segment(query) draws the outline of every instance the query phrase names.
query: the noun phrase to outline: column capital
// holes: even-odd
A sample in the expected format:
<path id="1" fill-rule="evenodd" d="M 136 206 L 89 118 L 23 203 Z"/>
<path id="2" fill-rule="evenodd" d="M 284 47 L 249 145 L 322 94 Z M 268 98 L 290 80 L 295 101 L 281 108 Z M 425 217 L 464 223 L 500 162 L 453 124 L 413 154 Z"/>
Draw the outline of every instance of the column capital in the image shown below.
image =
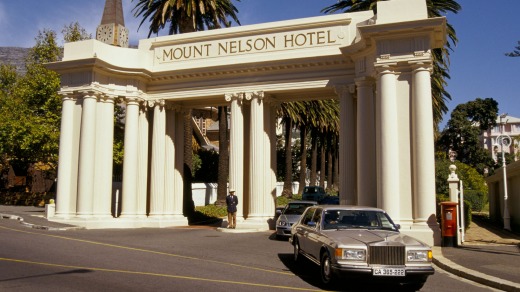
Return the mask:
<path id="1" fill-rule="evenodd" d="M 347 94 L 354 94 L 356 90 L 356 85 L 354 84 L 351 84 L 347 85 L 338 85 L 334 86 L 335 93 L 341 97 Z"/>
<path id="2" fill-rule="evenodd" d="M 412 62 L 414 63 L 410 63 L 411 67 L 414 72 L 427 71 L 431 74 L 433 70 L 433 67 L 431 63 L 429 62 Z"/>
<path id="3" fill-rule="evenodd" d="M 104 93 L 98 95 L 99 102 L 100 101 L 111 103 L 114 103 L 118 98 L 118 96 L 117 95 L 109 94 L 102 94 Z"/>
<path id="4" fill-rule="evenodd" d="M 360 77 L 355 79 L 354 79 L 356 88 L 357 87 L 365 87 L 372 86 L 375 84 L 375 80 L 371 77 Z"/>
<path id="5" fill-rule="evenodd" d="M 261 99 L 265 99 L 263 98 L 268 96 L 263 92 L 265 91 L 254 91 L 252 92 L 247 92 L 243 93 L 244 95 L 246 100 L 252 100 L 254 98 Z"/>
<path id="6" fill-rule="evenodd" d="M 376 66 L 376 71 L 378 75 L 390 74 L 394 74 L 396 73 L 394 69 L 395 67 L 388 64 L 383 64 L 385 65 Z"/>
<path id="7" fill-rule="evenodd" d="M 240 93 L 226 93 L 225 96 L 225 100 L 228 102 L 230 102 L 234 100 L 241 101 L 244 99 L 244 93 L 238 92 Z"/>
<path id="8" fill-rule="evenodd" d="M 75 92 L 71 90 L 62 90 L 57 93 L 62 96 L 62 99 L 63 101 L 68 100 L 76 100 L 77 98 L 77 92 Z"/>
<path id="9" fill-rule="evenodd" d="M 156 106 L 160 107 L 164 107 L 166 103 L 165 100 L 161 99 L 157 100 L 151 100 L 147 101 L 147 105 L 150 107 L 154 107 Z"/>

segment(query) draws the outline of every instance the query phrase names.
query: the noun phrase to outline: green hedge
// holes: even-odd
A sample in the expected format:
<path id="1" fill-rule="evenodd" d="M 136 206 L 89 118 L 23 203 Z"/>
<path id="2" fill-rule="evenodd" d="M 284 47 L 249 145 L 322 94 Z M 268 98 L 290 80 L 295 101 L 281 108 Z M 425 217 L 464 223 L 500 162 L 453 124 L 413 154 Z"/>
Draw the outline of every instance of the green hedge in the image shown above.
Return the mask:
<path id="1" fill-rule="evenodd" d="M 46 203 L 47 205 L 51 199 L 55 199 L 55 193 L 40 193 L 18 192 L 2 192 L 0 195 L 0 204 L 5 205 L 30 206 L 39 206 L 43 207 Z"/>

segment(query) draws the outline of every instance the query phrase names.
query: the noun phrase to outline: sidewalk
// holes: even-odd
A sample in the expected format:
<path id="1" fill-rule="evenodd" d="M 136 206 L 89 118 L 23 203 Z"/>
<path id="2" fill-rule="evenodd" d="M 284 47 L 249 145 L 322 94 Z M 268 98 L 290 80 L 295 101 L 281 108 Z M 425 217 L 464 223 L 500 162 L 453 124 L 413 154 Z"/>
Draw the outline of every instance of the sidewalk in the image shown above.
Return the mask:
<path id="1" fill-rule="evenodd" d="M 474 217 L 469 229 L 466 231 L 464 243 L 458 247 L 433 247 L 434 262 L 437 267 L 464 278 L 498 289 L 506 291 L 520 291 L 520 238 L 520 234 L 509 232 L 494 224 L 485 220 Z M 30 228 L 42 229 L 54 231 L 62 231 L 82 228 L 75 226 L 48 221 L 45 217 L 45 208 L 35 207 L 0 205 L 0 219 L 13 219 Z M 232 232 L 241 232 L 238 228 Z"/>
<path id="2" fill-rule="evenodd" d="M 506 291 L 520 291 L 520 243 L 520 234 L 514 233 L 503 229 L 490 221 L 478 217 L 474 217 L 472 222 L 466 232 L 464 242 L 458 247 L 434 247 L 434 263 L 439 267 L 449 272 L 470 280 L 498 289 Z"/>

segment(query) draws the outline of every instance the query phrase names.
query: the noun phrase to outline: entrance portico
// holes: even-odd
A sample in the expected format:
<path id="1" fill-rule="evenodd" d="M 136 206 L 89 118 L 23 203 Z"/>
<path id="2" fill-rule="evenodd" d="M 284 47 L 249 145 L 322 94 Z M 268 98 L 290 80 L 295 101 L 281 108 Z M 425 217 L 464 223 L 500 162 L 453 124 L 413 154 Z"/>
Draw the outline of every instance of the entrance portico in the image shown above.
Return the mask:
<path id="1" fill-rule="evenodd" d="M 267 229 L 275 208 L 275 137 L 276 110 L 281 102 L 309 99 L 340 99 L 340 199 L 343 204 L 376 206 L 385 209 L 402 227 L 402 231 L 433 245 L 439 239 L 435 217 L 435 197 L 432 101 L 430 83 L 431 49 L 443 47 L 445 40 L 445 18 L 427 18 L 425 1 L 393 0 L 378 3 L 377 16 L 369 11 L 301 19 L 169 36 L 141 40 L 137 49 L 115 47 L 93 40 L 65 44 L 64 59 L 47 67 L 61 73 L 63 104 L 56 216 L 53 220 L 96 228 L 187 225 L 187 221 L 183 214 L 183 117 L 187 109 L 225 105 L 231 107 L 230 166 L 229 184 L 239 197 L 237 218 L 250 227 Z M 121 217 L 112 216 L 112 154 L 114 105 L 123 103 L 126 107 L 125 128 L 125 145 Z"/>

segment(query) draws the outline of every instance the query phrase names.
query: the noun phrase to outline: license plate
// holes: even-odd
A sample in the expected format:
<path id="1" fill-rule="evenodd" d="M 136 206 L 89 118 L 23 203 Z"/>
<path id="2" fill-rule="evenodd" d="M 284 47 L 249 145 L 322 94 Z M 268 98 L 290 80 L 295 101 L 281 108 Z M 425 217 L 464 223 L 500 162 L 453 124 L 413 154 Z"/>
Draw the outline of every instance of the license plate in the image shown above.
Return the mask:
<path id="1" fill-rule="evenodd" d="M 405 269 L 403 268 L 374 268 L 373 271 L 373 275 L 376 276 L 405 276 Z"/>

